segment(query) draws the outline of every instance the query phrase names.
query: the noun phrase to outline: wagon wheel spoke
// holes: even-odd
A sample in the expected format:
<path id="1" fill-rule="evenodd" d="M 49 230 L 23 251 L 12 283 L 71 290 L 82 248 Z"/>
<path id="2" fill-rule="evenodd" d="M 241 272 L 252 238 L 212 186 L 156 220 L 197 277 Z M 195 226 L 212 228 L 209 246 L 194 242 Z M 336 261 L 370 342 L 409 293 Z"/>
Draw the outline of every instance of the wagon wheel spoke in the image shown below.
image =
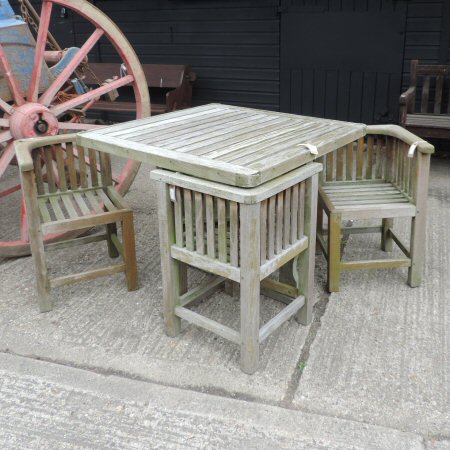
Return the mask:
<path id="1" fill-rule="evenodd" d="M 18 185 L 14 185 L 2 191 L 0 191 L 0 198 L 2 198 L 12 194 L 13 193 L 19 191 L 21 188 L 21 184 L 16 184 Z"/>
<path id="2" fill-rule="evenodd" d="M 15 77 L 10 64 L 8 58 L 2 45 L 0 43 L 0 69 L 4 76 L 13 97 L 15 103 L 20 106 L 24 104 L 25 102 L 20 90 L 20 87 Z M 5 102 L 3 102 L 2 110 L 5 106 Z"/>
<path id="3" fill-rule="evenodd" d="M 100 96 L 119 88 L 126 85 L 130 84 L 134 81 L 134 77 L 131 74 L 126 76 L 118 79 L 99 87 L 79 96 L 50 108 L 50 110 L 55 116 L 59 116 L 71 109 L 88 102 L 91 100 L 99 98 Z"/>
<path id="4" fill-rule="evenodd" d="M 0 108 L 5 112 L 8 114 L 12 115 L 14 112 L 14 108 L 6 102 L 4 100 L 0 99 Z M 8 120 L 6 119 L 1 119 L 4 120 Z M 2 124 L 1 126 L 3 126 Z"/>
<path id="5" fill-rule="evenodd" d="M 30 102 L 37 102 L 39 87 L 44 58 L 44 54 L 47 41 L 47 38 L 52 8 L 52 1 L 44 0 L 42 4 L 38 33 L 36 43 L 33 71 L 29 88 L 27 100 Z"/>
<path id="6" fill-rule="evenodd" d="M 0 177 L 2 177 L 8 166 L 14 157 L 15 155 L 14 147 L 13 142 L 10 142 L 5 148 L 2 153 L 0 157 Z"/>
<path id="7" fill-rule="evenodd" d="M 79 50 L 68 66 L 60 73 L 47 90 L 43 93 L 39 99 L 39 102 L 45 106 L 49 106 L 53 99 L 67 80 L 86 57 L 90 51 L 99 40 L 104 33 L 102 29 L 97 28 Z"/>
<path id="8" fill-rule="evenodd" d="M 3 143 L 4 143 L 12 139 L 12 136 L 10 131 L 9 130 L 5 130 L 0 132 L 0 144 Z"/>

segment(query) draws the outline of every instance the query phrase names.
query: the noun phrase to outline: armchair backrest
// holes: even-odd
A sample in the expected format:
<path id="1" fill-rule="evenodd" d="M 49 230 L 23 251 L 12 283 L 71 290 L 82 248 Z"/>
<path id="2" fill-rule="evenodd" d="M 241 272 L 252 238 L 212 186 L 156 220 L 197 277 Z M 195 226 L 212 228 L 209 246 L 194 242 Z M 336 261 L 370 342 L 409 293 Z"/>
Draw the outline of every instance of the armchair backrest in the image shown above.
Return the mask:
<path id="1" fill-rule="evenodd" d="M 395 125 L 368 126 L 366 136 L 357 140 L 322 157 L 321 161 L 324 167 L 323 171 L 320 176 L 320 183 L 346 183 L 350 185 L 357 182 L 370 184 L 372 182 L 381 181 L 394 184 L 414 204 L 417 197 L 417 182 L 419 170 L 419 164 L 429 164 L 429 154 L 434 153 L 434 147 L 430 144 L 404 129 Z"/>
<path id="2" fill-rule="evenodd" d="M 23 172 L 33 170 L 35 177 L 36 187 L 38 195 L 49 194 L 62 191 L 71 191 L 112 185 L 112 177 L 110 155 L 106 153 L 77 146 L 75 142 L 75 134 L 18 141 L 16 148 L 20 170 Z"/>

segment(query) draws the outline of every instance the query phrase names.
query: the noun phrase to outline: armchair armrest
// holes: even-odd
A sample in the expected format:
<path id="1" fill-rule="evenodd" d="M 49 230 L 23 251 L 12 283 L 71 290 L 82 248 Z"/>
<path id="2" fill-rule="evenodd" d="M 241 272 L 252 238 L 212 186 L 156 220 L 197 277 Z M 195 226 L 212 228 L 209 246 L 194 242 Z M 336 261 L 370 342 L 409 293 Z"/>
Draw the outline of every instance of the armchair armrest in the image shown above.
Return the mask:
<path id="1" fill-rule="evenodd" d="M 366 130 L 368 134 L 376 134 L 389 136 L 394 137 L 401 140 L 410 146 L 416 144 L 416 148 L 422 153 L 426 154 L 430 154 L 434 153 L 434 146 L 407 130 L 397 125 L 388 124 L 390 125 L 369 125 Z"/>
<path id="2" fill-rule="evenodd" d="M 75 141 L 76 134 L 63 134 L 65 135 L 48 136 L 36 138 L 24 139 L 17 140 L 15 143 L 15 149 L 18 165 L 21 172 L 24 172 L 33 170 L 33 163 L 31 155 L 32 150 L 39 147 Z"/>
<path id="3" fill-rule="evenodd" d="M 18 165 L 21 172 L 25 172 L 33 170 L 33 163 L 31 155 L 31 149 L 28 140 L 23 139 L 21 140 L 17 140 L 14 145 L 15 145 L 15 152 Z"/>

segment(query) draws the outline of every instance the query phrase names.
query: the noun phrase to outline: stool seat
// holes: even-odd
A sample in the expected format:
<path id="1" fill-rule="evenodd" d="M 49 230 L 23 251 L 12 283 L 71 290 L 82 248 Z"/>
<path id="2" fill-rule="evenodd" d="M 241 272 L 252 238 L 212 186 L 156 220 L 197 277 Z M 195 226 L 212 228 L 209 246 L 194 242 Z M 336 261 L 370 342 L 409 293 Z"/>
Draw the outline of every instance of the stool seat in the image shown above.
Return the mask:
<path id="1" fill-rule="evenodd" d="M 259 186 L 251 188 L 236 187 L 164 170 L 153 170 L 151 177 L 159 181 L 158 200 L 165 325 L 166 333 L 173 337 L 180 333 L 180 319 L 182 319 L 213 332 L 241 346 L 241 367 L 244 372 L 251 374 L 257 369 L 259 360 L 259 344 L 294 315 L 301 324 L 308 325 L 312 320 L 315 243 L 318 174 L 322 166 L 316 163 L 310 163 Z M 235 330 L 188 308 L 191 303 L 208 296 L 223 284 L 228 291 L 233 291 L 234 283 L 240 283 L 240 330 Z M 286 304 L 283 309 L 261 326 L 259 314 L 260 310 L 260 293 Z M 187 290 L 187 264 L 214 275 L 212 279 L 191 290 Z"/>

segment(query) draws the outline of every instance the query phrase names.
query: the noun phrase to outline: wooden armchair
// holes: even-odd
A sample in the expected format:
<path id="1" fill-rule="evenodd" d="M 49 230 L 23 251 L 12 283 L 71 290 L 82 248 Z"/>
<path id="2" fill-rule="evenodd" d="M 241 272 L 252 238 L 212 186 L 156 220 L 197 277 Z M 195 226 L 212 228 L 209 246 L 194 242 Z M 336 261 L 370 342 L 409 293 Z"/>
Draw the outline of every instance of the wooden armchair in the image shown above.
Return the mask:
<path id="1" fill-rule="evenodd" d="M 113 187 L 110 158 L 109 154 L 79 147 L 75 143 L 75 135 L 60 135 L 33 139 L 16 141 L 16 153 L 21 175 L 22 186 L 28 223 L 28 230 L 36 276 L 39 307 L 41 312 L 51 311 L 52 307 L 50 288 L 125 271 L 128 290 L 137 290 L 137 277 L 133 217 L 131 209 Z M 48 274 L 45 254 L 45 250 L 95 242 L 106 239 L 110 257 L 122 256 L 123 263 L 51 279 Z M 91 228 L 100 225 L 106 225 L 106 233 L 74 238 L 52 243 L 44 243 L 43 236 L 64 233 L 64 237 L 70 236 L 71 231 Z M 122 223 L 122 243 L 118 238 L 116 225 Z"/>
<path id="2" fill-rule="evenodd" d="M 434 147 L 401 127 L 394 125 L 367 126 L 367 135 L 360 139 L 321 158 L 325 168 L 320 177 L 318 212 L 318 241 L 327 259 L 328 268 L 327 287 L 330 292 L 339 292 L 341 271 L 347 270 L 409 267 L 408 284 L 412 287 L 418 286 L 421 281 L 424 260 L 426 212 L 430 154 L 434 152 Z M 381 250 L 390 251 L 395 242 L 406 258 L 353 261 L 343 261 L 341 253 L 341 240 L 343 234 L 381 232 Z M 393 231 L 393 220 L 398 217 L 412 217 L 409 249 Z M 350 227 L 342 226 L 342 222 L 351 219 L 382 219 L 379 227 Z M 323 212 L 328 216 L 328 229 L 323 229 Z"/>

